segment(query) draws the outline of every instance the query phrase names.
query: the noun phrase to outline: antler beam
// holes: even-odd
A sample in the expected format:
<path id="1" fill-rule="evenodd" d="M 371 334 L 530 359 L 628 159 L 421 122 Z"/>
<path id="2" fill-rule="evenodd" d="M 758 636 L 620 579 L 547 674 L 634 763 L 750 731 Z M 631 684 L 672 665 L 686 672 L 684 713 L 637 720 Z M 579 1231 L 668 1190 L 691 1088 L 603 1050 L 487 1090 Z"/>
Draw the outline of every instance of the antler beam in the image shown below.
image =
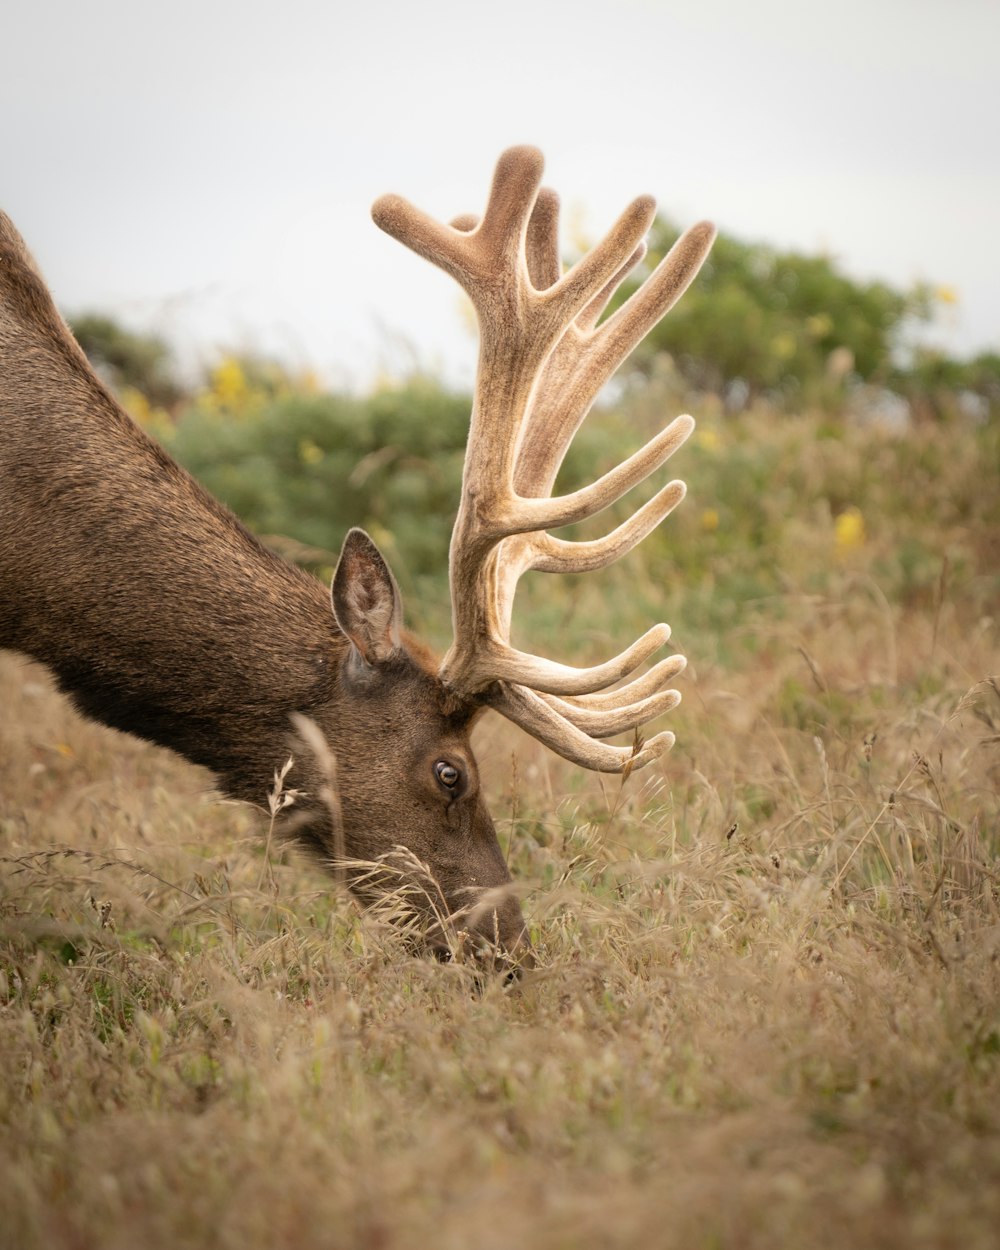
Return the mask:
<path id="1" fill-rule="evenodd" d="M 540 184 L 544 162 L 536 148 L 516 146 L 500 156 L 483 218 L 464 216 L 444 225 L 397 196 L 383 196 L 372 208 L 377 225 L 453 276 L 470 296 L 480 325 L 480 354 L 460 507 L 451 541 L 450 570 L 454 640 L 439 670 L 442 680 L 459 695 L 481 698 L 571 761 L 603 772 L 631 771 L 657 757 L 674 742 L 669 732 L 630 747 L 613 747 L 595 740 L 637 728 L 680 702 L 680 694 L 662 687 L 685 667 L 683 658 L 674 655 L 620 689 L 607 690 L 635 670 L 669 640 L 669 627 L 659 624 L 614 659 L 589 669 L 576 669 L 518 651 L 510 646 L 510 620 L 517 581 L 525 571 L 580 572 L 604 568 L 640 542 L 684 498 L 684 483 L 672 480 L 628 520 L 602 539 L 572 543 L 545 532 L 596 515 L 661 467 L 695 427 L 691 417 L 680 416 L 642 448 L 592 484 L 562 497 L 551 493 L 568 447 L 605 381 L 687 288 L 707 254 L 716 233 L 708 222 L 689 229 L 639 289 L 605 322 L 598 321 L 617 288 L 645 254 L 645 236 L 654 220 L 655 202 L 646 195 L 633 200 L 600 243 L 563 274 L 558 248 L 558 197 Z"/>

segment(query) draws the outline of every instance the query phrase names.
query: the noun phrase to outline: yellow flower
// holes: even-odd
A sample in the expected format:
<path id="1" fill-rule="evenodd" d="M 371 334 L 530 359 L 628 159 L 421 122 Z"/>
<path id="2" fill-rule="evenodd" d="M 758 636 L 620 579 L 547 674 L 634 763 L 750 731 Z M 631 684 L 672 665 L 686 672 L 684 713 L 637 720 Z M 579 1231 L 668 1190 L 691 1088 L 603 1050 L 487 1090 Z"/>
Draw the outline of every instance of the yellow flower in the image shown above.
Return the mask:
<path id="1" fill-rule="evenodd" d="M 825 337 L 831 333 L 833 329 L 833 321 L 829 314 L 824 313 L 820 313 L 811 316 L 806 319 L 806 328 L 811 337 L 818 339 Z"/>
<path id="2" fill-rule="evenodd" d="M 842 557 L 851 551 L 863 546 L 866 540 L 865 524 L 863 516 L 857 508 L 852 506 L 846 509 L 835 518 L 835 546 L 837 555 Z"/>
<path id="3" fill-rule="evenodd" d="M 701 525 L 703 530 L 713 532 L 718 529 L 720 519 L 718 511 L 714 508 L 707 508 L 702 512 L 701 519 Z"/>
<path id="4" fill-rule="evenodd" d="M 137 423 L 145 426 L 149 421 L 152 414 L 152 407 L 148 398 L 135 387 L 127 386 L 122 389 L 121 396 L 122 404 Z"/>
<path id="5" fill-rule="evenodd" d="M 153 406 L 147 396 L 134 387 L 127 386 L 122 389 L 120 398 L 125 409 L 134 420 L 145 429 L 154 432 L 169 430 L 172 423 L 166 410 Z"/>
<path id="6" fill-rule="evenodd" d="M 249 394 L 249 387 L 242 367 L 239 361 L 232 357 L 226 357 L 211 373 L 211 392 L 221 408 L 230 410 L 237 409 L 245 402 Z"/>
<path id="7" fill-rule="evenodd" d="M 310 465 L 316 464 L 322 460 L 324 456 L 324 452 L 315 442 L 307 438 L 303 438 L 299 443 L 298 448 L 299 458 L 302 463 Z"/>
<path id="8" fill-rule="evenodd" d="M 935 295 L 939 302 L 949 305 L 957 305 L 959 301 L 959 296 L 956 288 L 949 285 L 938 285 L 935 290 Z"/>
<path id="9" fill-rule="evenodd" d="M 720 439 L 718 433 L 712 429 L 699 429 L 695 435 L 695 440 L 698 446 L 708 451 L 714 451 L 718 449 L 720 445 Z"/>

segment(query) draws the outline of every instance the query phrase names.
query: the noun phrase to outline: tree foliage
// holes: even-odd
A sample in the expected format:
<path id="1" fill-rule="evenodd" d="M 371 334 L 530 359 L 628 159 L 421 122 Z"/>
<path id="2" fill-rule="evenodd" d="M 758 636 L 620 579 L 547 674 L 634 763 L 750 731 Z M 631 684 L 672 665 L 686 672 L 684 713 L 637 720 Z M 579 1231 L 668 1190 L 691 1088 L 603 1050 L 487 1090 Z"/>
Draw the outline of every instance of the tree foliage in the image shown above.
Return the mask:
<path id="1" fill-rule="evenodd" d="M 907 335 L 918 325 L 930 320 L 934 311 L 933 293 L 922 284 L 900 292 L 881 281 L 865 282 L 848 277 L 830 256 L 783 251 L 764 244 L 743 242 L 723 233 L 719 236 L 699 276 L 675 308 L 653 329 L 637 352 L 637 363 L 646 369 L 658 353 L 669 352 L 687 383 L 698 390 L 724 393 L 738 383 L 748 397 L 764 396 L 786 402 L 813 402 L 852 379 L 888 385 L 906 364 Z M 670 222 L 659 218 L 652 229 L 649 254 L 643 268 L 646 273 L 668 252 L 680 233 Z M 625 284 L 622 299 L 637 287 L 637 280 Z"/>

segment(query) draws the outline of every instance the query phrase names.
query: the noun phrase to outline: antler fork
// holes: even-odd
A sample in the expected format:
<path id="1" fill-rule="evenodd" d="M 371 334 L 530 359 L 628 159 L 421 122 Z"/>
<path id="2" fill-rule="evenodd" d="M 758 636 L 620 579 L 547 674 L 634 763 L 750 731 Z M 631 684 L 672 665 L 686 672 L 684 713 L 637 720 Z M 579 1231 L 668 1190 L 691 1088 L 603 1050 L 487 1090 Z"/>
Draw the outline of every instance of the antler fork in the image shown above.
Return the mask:
<path id="1" fill-rule="evenodd" d="M 678 704 L 681 695 L 664 686 L 685 667 L 682 656 L 671 656 L 620 689 L 607 689 L 634 671 L 669 639 L 669 626 L 656 625 L 617 657 L 597 667 L 578 669 L 519 651 L 510 646 L 510 622 L 516 583 L 524 571 L 573 572 L 601 569 L 634 547 L 681 501 L 686 488 L 672 480 L 615 531 L 593 542 L 568 542 L 545 532 L 596 515 L 661 466 L 695 427 L 690 416 L 678 417 L 644 447 L 590 485 L 561 497 L 551 493 L 566 450 L 602 386 L 634 347 L 683 293 L 708 253 L 716 232 L 708 222 L 690 228 L 631 299 L 599 325 L 598 320 L 616 289 L 645 253 L 644 238 L 655 216 L 655 202 L 648 195 L 632 201 L 602 241 L 563 274 L 558 251 L 558 198 L 540 185 L 543 163 L 537 148 L 515 146 L 500 156 L 483 219 L 463 217 L 446 226 L 397 196 L 381 196 L 372 209 L 377 225 L 453 276 L 471 297 L 480 326 L 480 353 L 460 505 L 451 541 L 450 576 L 454 640 L 442 663 L 440 677 L 457 694 L 487 702 L 568 759 L 588 768 L 612 773 L 640 767 L 671 747 L 675 735 L 663 732 L 639 747 L 614 747 L 596 740 L 634 729 Z"/>

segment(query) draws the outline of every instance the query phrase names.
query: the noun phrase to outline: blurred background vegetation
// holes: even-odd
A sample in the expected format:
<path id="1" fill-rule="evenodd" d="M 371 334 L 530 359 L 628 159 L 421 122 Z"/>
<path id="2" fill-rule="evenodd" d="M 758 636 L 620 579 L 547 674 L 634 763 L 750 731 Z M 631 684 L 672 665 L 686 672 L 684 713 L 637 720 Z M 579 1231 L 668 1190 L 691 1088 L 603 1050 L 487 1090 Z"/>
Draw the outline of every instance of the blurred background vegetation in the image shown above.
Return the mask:
<path id="1" fill-rule="evenodd" d="M 692 633 L 728 665 L 757 660 L 753 613 L 787 595 L 847 594 L 865 578 L 893 605 L 927 610 L 959 583 L 970 629 L 1000 600 L 1000 354 L 953 360 L 927 346 L 926 333 L 956 299 L 951 291 L 920 285 L 904 291 L 847 277 L 829 257 L 800 255 L 721 236 L 694 286 L 640 347 L 578 435 L 559 482 L 570 490 L 606 471 L 683 409 L 695 414 L 699 428 L 673 469 L 689 483 L 689 501 L 627 560 L 596 578 L 528 576 L 519 593 L 519 618 L 531 644 L 555 650 L 568 622 L 597 655 L 630 630 L 635 619 L 667 618 L 682 646 Z M 402 585 L 409 623 L 443 645 L 449 628 L 445 555 L 459 491 L 471 398 L 420 374 L 373 387 L 368 394 L 329 393 L 308 373 L 248 355 L 225 354 L 194 383 L 183 381 L 165 341 L 129 331 L 106 317 L 90 315 L 72 321 L 82 345 L 137 419 L 275 549 L 328 578 L 347 528 L 363 525 L 384 549 Z M 655 482 L 583 529 L 588 536 L 603 532 L 650 494 Z M 678 234 L 667 221 L 654 226 L 646 269 L 657 263 Z"/>
<path id="2" fill-rule="evenodd" d="M 748 244 L 723 234 L 718 238 L 698 278 L 675 309 L 652 332 L 638 350 L 637 366 L 647 371 L 664 351 L 670 354 L 688 386 L 725 395 L 729 408 L 739 410 L 761 398 L 786 410 L 818 405 L 836 411 L 846 406 L 862 414 L 881 408 L 920 418 L 949 416 L 959 410 L 985 417 L 1000 401 L 1000 355 L 986 352 L 966 361 L 951 359 L 928 345 L 925 332 L 958 301 L 952 288 L 921 283 L 899 291 L 882 282 L 857 281 L 844 274 L 829 256 L 784 252 L 762 244 Z M 681 233 L 662 217 L 653 225 L 645 272 L 659 262 Z M 621 300 L 635 288 L 634 281 L 622 287 Z"/>

